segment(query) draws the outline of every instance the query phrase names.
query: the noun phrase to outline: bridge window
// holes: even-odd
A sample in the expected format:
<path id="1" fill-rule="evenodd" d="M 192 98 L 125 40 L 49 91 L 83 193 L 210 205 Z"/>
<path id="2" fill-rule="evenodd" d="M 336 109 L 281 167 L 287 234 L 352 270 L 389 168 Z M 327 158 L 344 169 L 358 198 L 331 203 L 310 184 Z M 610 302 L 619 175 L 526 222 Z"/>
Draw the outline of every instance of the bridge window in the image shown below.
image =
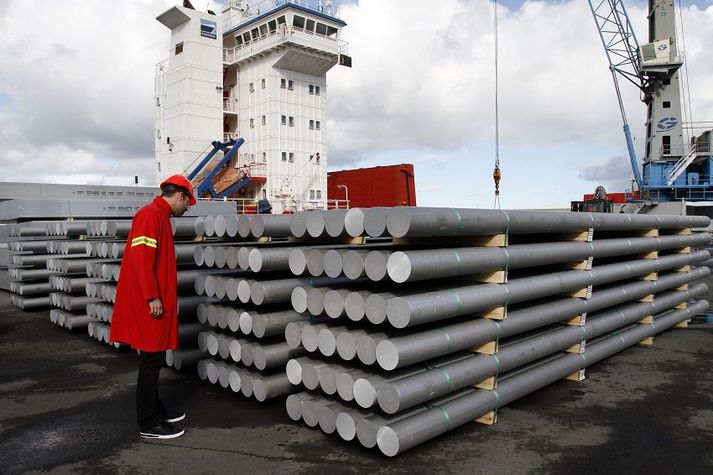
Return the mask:
<path id="1" fill-rule="evenodd" d="M 181 54 L 183 51 L 184 43 L 182 42 L 178 43 L 177 43 L 175 47 L 175 55 Z"/>
<path id="2" fill-rule="evenodd" d="M 304 29 L 305 25 L 305 18 L 297 15 L 295 15 L 293 19 L 293 26 L 296 28 L 300 29 Z"/>
<path id="3" fill-rule="evenodd" d="M 260 28 L 260 35 L 264 37 L 265 35 L 266 37 L 268 32 L 267 27 L 267 25 L 265 24 L 261 25 L 260 24 L 259 30 Z"/>
<path id="4" fill-rule="evenodd" d="M 306 30 L 311 33 L 312 32 L 314 32 L 315 23 L 314 20 L 308 19 L 306 21 Z"/>
<path id="5" fill-rule="evenodd" d="M 286 23 L 286 17 L 284 15 L 279 17 L 278 16 L 277 21 L 278 25 L 285 25 Z"/>
<path id="6" fill-rule="evenodd" d="M 309 87 L 309 94 L 314 94 L 314 85 L 310 84 Z"/>
<path id="7" fill-rule="evenodd" d="M 327 32 L 327 25 L 321 23 L 317 23 L 316 28 L 316 33 L 319 35 L 326 36 Z"/>
<path id="8" fill-rule="evenodd" d="M 282 88 L 286 88 L 287 84 L 287 80 L 285 78 L 281 78 L 280 83 L 280 87 Z"/>
<path id="9" fill-rule="evenodd" d="M 268 26 L 270 33 L 274 33 L 276 31 L 277 27 L 277 22 L 274 20 L 272 20 L 268 22 Z"/>
<path id="10" fill-rule="evenodd" d="M 287 160 L 287 152 L 282 152 L 281 155 L 281 160 L 284 162 L 288 161 Z"/>
<path id="11" fill-rule="evenodd" d="M 294 82 L 293 80 L 289 80 L 288 83 L 288 88 L 289 90 L 293 90 L 294 88 Z"/>
<path id="12" fill-rule="evenodd" d="M 309 120 L 309 129 L 314 129 L 314 120 Z"/>
<path id="13" fill-rule="evenodd" d="M 321 123 L 320 121 L 316 121 L 315 123 L 315 127 L 317 130 L 321 130 Z"/>
<path id="14" fill-rule="evenodd" d="M 329 26 L 327 26 L 327 31 L 326 36 L 333 39 L 336 39 L 338 31 L 336 28 Z"/>
<path id="15" fill-rule="evenodd" d="M 294 126 L 294 118 L 295 117 L 291 116 L 289 118 L 289 125 L 290 127 Z"/>
<path id="16" fill-rule="evenodd" d="M 287 121 L 287 117 L 284 115 L 282 115 L 281 118 L 281 123 L 282 125 L 286 125 Z"/>
<path id="17" fill-rule="evenodd" d="M 315 95 L 320 95 L 320 86 L 315 86 Z"/>
<path id="18" fill-rule="evenodd" d="M 251 31 L 251 33 L 253 41 L 254 41 L 258 40 L 259 36 L 258 28 L 253 28 Z"/>
<path id="19" fill-rule="evenodd" d="M 294 162 L 294 154 L 295 153 L 291 152 L 289 154 L 289 162 Z"/>
<path id="20" fill-rule="evenodd" d="M 251 42 L 251 40 L 249 32 L 247 32 L 243 34 L 243 39 L 245 44 L 247 44 Z"/>

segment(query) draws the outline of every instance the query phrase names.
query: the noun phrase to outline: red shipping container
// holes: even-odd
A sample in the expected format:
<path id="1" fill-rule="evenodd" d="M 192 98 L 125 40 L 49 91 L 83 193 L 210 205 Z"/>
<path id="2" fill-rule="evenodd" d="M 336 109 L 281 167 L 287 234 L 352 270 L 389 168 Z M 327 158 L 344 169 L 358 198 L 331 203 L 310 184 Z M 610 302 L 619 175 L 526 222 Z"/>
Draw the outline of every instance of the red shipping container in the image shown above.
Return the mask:
<path id="1" fill-rule="evenodd" d="M 416 200 L 414 174 L 414 168 L 412 164 L 395 165 L 328 172 L 327 180 L 328 186 L 328 200 L 345 200 L 348 194 L 349 208 L 383 206 L 387 207 L 396 206 L 416 206 Z"/>

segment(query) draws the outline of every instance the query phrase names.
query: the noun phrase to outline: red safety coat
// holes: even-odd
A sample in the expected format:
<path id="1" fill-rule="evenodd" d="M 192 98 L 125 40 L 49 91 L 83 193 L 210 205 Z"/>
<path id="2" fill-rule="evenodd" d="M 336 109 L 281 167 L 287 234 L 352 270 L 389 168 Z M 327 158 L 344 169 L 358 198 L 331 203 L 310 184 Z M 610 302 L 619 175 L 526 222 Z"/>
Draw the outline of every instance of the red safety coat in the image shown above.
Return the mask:
<path id="1" fill-rule="evenodd" d="M 112 319 L 110 337 L 112 341 L 129 344 L 131 348 L 151 352 L 163 351 L 178 348 L 177 292 L 177 276 L 174 244 L 170 220 L 171 211 L 168 203 L 162 197 L 156 197 L 152 202 L 139 210 L 134 217 L 121 264 L 120 275 Z M 162 314 L 158 319 L 150 316 L 149 299 L 160 298 L 163 309 Z"/>

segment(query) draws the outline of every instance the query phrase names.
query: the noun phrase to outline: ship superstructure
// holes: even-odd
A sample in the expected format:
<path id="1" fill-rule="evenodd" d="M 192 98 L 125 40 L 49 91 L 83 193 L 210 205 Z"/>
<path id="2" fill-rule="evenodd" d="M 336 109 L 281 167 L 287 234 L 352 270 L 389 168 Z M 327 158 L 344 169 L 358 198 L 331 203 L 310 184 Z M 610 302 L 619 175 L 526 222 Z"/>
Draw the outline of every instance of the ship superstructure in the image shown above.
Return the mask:
<path id="1" fill-rule="evenodd" d="M 339 36 L 346 23 L 338 18 L 331 2 L 319 3 L 282 1 L 254 2 L 232 0 L 225 3 L 222 13 L 198 12 L 189 6 L 175 6 L 158 16 L 158 20 L 171 30 L 170 57 L 156 67 L 156 159 L 158 180 L 173 173 L 186 173 L 214 140 L 245 139 L 232 166 L 245 168 L 254 179 L 240 191 L 240 196 L 249 199 L 268 199 L 276 212 L 327 207 L 327 141 L 326 74 L 335 64 L 351 65 L 346 43 Z"/>

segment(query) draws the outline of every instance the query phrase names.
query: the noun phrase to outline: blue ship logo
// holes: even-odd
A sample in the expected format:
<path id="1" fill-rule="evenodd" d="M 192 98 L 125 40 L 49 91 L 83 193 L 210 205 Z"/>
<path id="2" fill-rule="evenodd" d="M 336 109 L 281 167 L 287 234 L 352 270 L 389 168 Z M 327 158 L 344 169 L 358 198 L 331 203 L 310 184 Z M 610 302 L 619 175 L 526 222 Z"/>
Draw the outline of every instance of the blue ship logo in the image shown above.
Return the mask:
<path id="1" fill-rule="evenodd" d="M 657 129 L 661 131 L 668 131 L 674 128 L 678 123 L 678 119 L 675 117 L 663 117 L 657 124 Z"/>

